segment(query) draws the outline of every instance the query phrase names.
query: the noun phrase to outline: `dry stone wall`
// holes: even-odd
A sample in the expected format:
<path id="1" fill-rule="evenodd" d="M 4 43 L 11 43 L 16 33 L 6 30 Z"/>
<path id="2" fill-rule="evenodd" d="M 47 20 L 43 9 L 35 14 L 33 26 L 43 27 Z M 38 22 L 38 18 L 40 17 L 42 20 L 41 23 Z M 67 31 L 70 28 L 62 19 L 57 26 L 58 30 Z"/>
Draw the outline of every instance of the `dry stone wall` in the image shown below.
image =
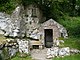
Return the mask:
<path id="1" fill-rule="evenodd" d="M 15 56 L 18 51 L 20 54 L 26 54 L 26 55 L 30 53 L 30 48 L 29 50 L 30 46 L 29 48 L 30 44 L 29 46 L 29 41 L 28 41 L 24 39 L 7 39 L 1 44 L 0 45 L 0 55 L 5 58 L 11 58 L 11 57 Z M 5 57 L 5 56 L 6 56 L 7 57 Z"/>

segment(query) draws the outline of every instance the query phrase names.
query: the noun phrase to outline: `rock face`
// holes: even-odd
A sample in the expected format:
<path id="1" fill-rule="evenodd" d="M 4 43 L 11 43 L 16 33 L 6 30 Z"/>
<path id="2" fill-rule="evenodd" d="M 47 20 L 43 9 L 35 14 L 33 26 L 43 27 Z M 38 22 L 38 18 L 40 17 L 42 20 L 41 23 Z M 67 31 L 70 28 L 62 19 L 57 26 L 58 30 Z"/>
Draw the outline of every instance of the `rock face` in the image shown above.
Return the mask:
<path id="1" fill-rule="evenodd" d="M 10 32 L 10 27 L 9 29 L 11 21 L 10 20 L 10 16 L 4 13 L 0 12 L 0 30 L 3 30 L 7 32 L 8 34 L 8 29 Z"/>
<path id="2" fill-rule="evenodd" d="M 17 33 L 19 32 L 18 28 L 13 25 L 16 25 L 12 23 L 12 18 L 10 17 L 11 16 L 4 13 L 0 12 L 0 30 L 2 30 L 3 31 L 5 36 L 14 36 L 12 37 L 18 36 Z"/>
<path id="3" fill-rule="evenodd" d="M 30 37 L 33 37 L 33 34 L 31 34 L 32 32 L 32 30 L 33 32 L 35 28 L 35 31 L 37 27 L 39 22 L 42 18 L 42 15 L 39 9 L 36 5 L 30 5 L 26 7 L 26 8 L 25 10 L 23 6 L 17 6 L 16 8 L 11 15 L 10 15 L 0 12 L 0 25 L 1 29 L 5 31 L 4 35 L 6 36 L 15 37 L 24 37 L 25 35 L 25 34 Z M 34 36 L 36 36 L 35 33 Z M 26 32 L 27 32 L 27 33 L 26 34 Z"/>

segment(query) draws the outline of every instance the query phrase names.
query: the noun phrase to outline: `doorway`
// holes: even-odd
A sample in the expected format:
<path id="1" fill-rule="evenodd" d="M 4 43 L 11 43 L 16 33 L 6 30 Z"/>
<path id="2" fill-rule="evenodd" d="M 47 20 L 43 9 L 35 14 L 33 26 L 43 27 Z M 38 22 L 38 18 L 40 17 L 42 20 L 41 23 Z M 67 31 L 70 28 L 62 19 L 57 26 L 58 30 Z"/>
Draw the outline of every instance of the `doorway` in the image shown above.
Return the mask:
<path id="1" fill-rule="evenodd" d="M 53 30 L 51 29 L 44 29 L 45 36 L 44 34 L 45 46 L 47 48 L 51 48 L 53 45 Z"/>

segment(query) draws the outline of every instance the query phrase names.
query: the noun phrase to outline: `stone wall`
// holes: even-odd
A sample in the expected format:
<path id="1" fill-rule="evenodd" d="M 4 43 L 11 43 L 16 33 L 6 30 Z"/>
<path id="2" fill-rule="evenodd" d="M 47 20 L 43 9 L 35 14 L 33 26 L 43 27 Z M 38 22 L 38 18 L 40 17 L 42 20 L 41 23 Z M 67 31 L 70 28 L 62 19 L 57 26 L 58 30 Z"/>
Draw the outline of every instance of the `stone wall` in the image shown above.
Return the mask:
<path id="1" fill-rule="evenodd" d="M 26 55 L 30 53 L 30 51 L 29 47 L 30 49 L 29 45 L 30 47 L 29 41 L 28 41 L 24 39 L 5 39 L 7 40 L 3 41 L 4 42 L 0 44 L 0 54 L 3 58 L 4 56 L 4 59 L 8 59 L 16 55 L 17 51 L 18 52 L 21 54 L 26 54 Z"/>

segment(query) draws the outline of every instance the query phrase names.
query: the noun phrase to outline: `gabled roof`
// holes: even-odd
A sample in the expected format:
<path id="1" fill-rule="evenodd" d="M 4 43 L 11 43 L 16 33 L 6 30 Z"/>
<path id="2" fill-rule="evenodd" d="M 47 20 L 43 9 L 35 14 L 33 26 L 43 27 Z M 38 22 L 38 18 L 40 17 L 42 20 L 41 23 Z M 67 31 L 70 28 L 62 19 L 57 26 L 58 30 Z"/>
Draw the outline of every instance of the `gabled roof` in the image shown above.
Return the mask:
<path id="1" fill-rule="evenodd" d="M 55 25 L 59 28 L 63 27 L 63 26 L 54 20 L 53 19 L 49 19 L 49 20 L 43 23 L 42 26 L 51 26 L 49 25 L 54 26 Z"/>

